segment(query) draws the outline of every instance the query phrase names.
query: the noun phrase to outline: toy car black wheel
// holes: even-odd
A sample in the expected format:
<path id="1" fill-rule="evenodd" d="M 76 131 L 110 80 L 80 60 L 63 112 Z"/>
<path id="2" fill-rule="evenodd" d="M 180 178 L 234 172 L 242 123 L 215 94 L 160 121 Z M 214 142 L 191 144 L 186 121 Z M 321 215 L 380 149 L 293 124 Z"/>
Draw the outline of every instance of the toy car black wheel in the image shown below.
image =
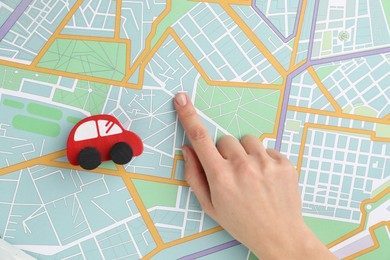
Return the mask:
<path id="1" fill-rule="evenodd" d="M 82 149 L 78 155 L 78 162 L 81 167 L 86 170 L 92 170 L 98 167 L 101 163 L 101 156 L 100 152 L 96 149 L 92 147 L 87 147 L 83 149 Z"/>
<path id="2" fill-rule="evenodd" d="M 119 142 L 114 145 L 111 150 L 110 153 L 111 158 L 114 163 L 123 165 L 131 161 L 131 160 L 133 156 L 133 151 L 132 149 L 127 143 L 123 142 Z"/>

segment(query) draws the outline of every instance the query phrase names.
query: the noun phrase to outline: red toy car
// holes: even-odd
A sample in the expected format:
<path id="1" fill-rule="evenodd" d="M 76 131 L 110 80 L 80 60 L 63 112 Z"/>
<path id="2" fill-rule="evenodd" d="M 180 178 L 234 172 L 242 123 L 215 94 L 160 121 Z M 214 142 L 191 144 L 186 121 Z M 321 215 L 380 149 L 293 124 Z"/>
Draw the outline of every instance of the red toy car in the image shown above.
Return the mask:
<path id="1" fill-rule="evenodd" d="M 96 115 L 84 119 L 77 123 L 70 133 L 67 143 L 67 155 L 69 162 L 73 165 L 78 165 L 87 170 L 91 170 L 96 168 L 104 161 L 112 160 L 117 164 L 124 164 L 129 163 L 133 156 L 139 156 L 143 151 L 143 144 L 141 139 L 133 132 L 125 130 L 117 119 L 110 115 Z"/>

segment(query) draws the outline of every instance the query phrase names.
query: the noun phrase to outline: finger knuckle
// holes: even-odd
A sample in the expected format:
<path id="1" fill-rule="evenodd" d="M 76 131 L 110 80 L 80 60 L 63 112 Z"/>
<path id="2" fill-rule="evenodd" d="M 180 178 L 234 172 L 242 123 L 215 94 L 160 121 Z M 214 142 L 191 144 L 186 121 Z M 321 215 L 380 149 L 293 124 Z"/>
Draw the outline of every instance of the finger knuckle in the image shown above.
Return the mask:
<path id="1" fill-rule="evenodd" d="M 190 118 L 196 116 L 196 112 L 195 109 L 194 109 L 190 107 L 185 108 L 187 109 L 183 109 L 179 111 L 178 110 L 179 116 L 181 119 Z"/>
<path id="2" fill-rule="evenodd" d="M 271 148 L 267 148 L 265 149 L 267 153 L 272 154 L 278 153 L 277 152 L 275 149 Z"/>
<path id="3" fill-rule="evenodd" d="M 222 171 L 225 171 L 225 167 L 223 165 L 223 161 L 218 160 L 213 164 L 209 165 L 208 169 L 209 169 L 210 174 L 215 175 L 220 175 L 218 174 Z"/>
<path id="4" fill-rule="evenodd" d="M 207 171 L 209 182 L 214 183 L 219 183 L 220 179 L 223 178 L 225 172 L 227 171 L 225 166 L 221 163 L 217 162 L 209 166 Z"/>
<path id="5" fill-rule="evenodd" d="M 288 161 L 272 161 L 268 163 L 267 162 L 264 166 L 263 164 L 263 171 L 267 174 L 274 175 L 272 174 L 283 175 L 291 175 L 291 172 L 294 172 L 295 170 L 294 166 Z"/>
<path id="6" fill-rule="evenodd" d="M 229 141 L 231 141 L 229 140 L 233 138 L 233 137 L 228 135 L 224 135 L 218 139 L 217 144 L 218 145 L 220 145 Z"/>
<path id="7" fill-rule="evenodd" d="M 245 141 L 243 142 L 247 141 L 251 141 L 257 139 L 254 135 L 248 134 L 244 135 L 241 139 L 241 141 Z"/>
<path id="8" fill-rule="evenodd" d="M 201 142 L 207 139 L 209 134 L 208 133 L 203 127 L 199 126 L 195 127 L 192 127 L 194 128 L 188 130 L 187 133 L 187 134 L 191 141 L 192 140 L 197 142 Z"/>
<path id="9" fill-rule="evenodd" d="M 223 135 L 220 139 L 220 140 L 225 141 L 236 140 L 236 138 L 230 135 Z"/>
<path id="10" fill-rule="evenodd" d="M 236 168 L 238 171 L 239 172 L 245 174 L 253 174 L 257 172 L 258 170 L 256 166 L 252 163 L 251 163 L 246 160 L 242 159 L 235 161 Z"/>
<path id="11" fill-rule="evenodd" d="M 293 164 L 292 164 L 288 161 L 287 161 L 283 163 L 283 168 L 284 172 L 290 176 L 294 176 L 294 178 L 296 174 L 297 176 L 297 171 Z"/>

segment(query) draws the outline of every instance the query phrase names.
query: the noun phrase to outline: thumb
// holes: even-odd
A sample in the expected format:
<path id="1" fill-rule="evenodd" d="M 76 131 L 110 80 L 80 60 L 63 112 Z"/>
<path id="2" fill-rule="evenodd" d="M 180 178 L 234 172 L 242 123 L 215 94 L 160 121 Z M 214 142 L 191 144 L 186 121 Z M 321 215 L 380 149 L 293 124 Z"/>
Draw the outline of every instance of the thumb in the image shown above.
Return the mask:
<path id="1" fill-rule="evenodd" d="M 211 216 L 212 216 L 214 208 L 212 204 L 210 190 L 208 182 L 203 168 L 194 150 L 190 147 L 185 145 L 182 149 L 185 162 L 184 171 L 185 178 L 192 190 L 195 194 L 201 205 L 204 211 Z"/>

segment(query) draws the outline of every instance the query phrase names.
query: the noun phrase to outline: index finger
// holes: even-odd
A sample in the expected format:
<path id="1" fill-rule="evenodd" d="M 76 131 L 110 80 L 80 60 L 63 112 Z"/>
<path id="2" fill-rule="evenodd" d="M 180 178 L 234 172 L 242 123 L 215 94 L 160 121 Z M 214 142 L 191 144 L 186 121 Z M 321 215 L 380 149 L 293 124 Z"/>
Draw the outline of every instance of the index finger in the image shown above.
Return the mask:
<path id="1" fill-rule="evenodd" d="M 178 114 L 179 119 L 202 165 L 206 172 L 215 166 L 217 162 L 223 159 L 217 149 L 214 143 L 211 138 L 207 129 L 200 119 L 196 112 L 194 107 L 189 98 L 185 93 L 178 93 L 175 98 L 174 104 Z"/>

